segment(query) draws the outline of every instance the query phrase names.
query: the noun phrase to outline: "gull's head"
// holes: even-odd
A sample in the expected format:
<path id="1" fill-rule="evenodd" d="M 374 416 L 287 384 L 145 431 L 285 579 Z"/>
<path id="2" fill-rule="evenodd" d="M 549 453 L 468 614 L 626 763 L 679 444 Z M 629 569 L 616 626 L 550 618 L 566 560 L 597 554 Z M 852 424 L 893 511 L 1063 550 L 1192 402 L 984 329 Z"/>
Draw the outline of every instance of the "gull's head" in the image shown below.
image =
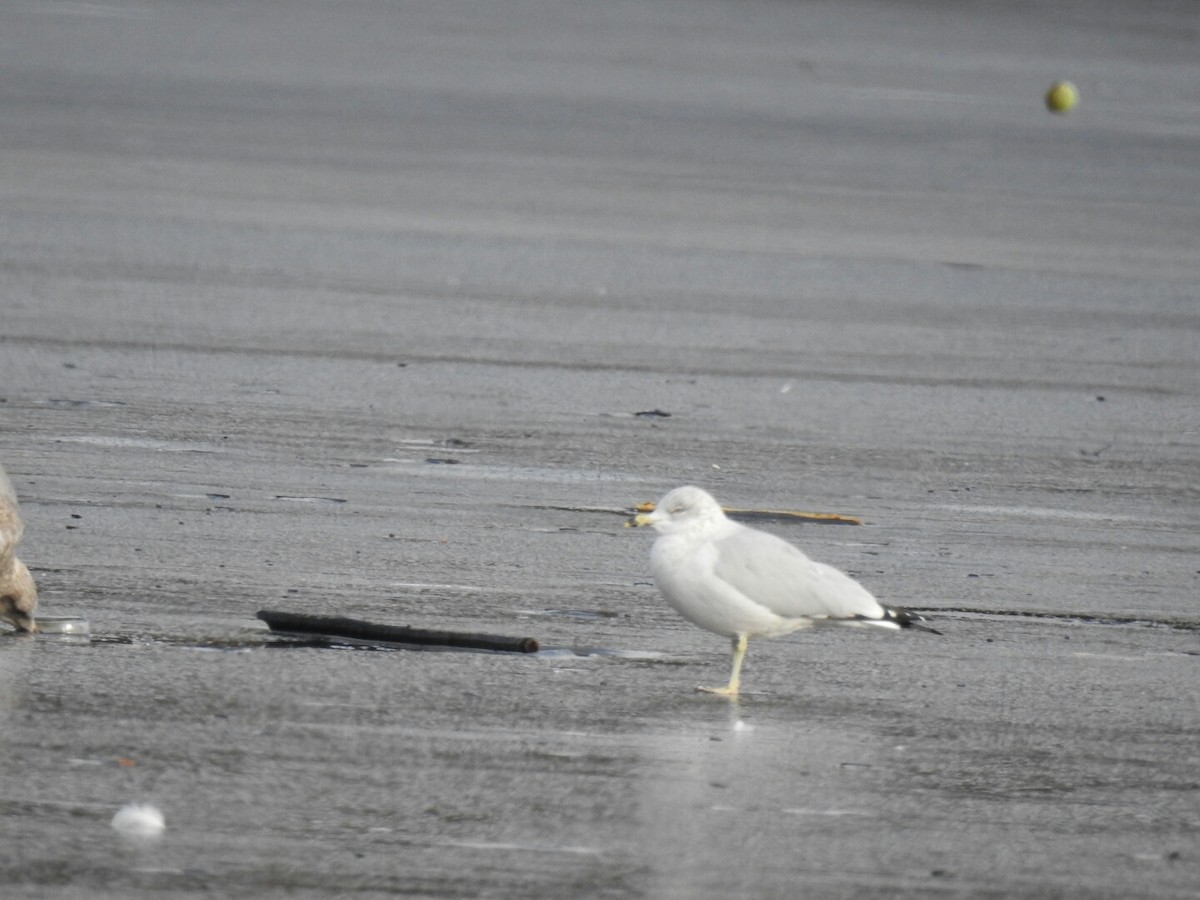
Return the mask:
<path id="1" fill-rule="evenodd" d="M 666 534 L 692 528 L 725 519 L 724 513 L 715 499 L 701 488 L 689 485 L 673 489 L 659 501 L 652 512 L 637 514 L 628 524 L 635 526 L 650 526 L 660 533 Z"/>

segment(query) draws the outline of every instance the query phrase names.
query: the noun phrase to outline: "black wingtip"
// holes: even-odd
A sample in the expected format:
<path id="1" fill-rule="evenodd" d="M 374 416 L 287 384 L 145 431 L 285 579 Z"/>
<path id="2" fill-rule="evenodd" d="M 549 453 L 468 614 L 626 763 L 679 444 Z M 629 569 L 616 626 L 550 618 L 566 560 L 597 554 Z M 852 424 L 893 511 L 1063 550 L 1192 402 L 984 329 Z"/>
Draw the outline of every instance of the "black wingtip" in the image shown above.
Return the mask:
<path id="1" fill-rule="evenodd" d="M 902 628 L 910 628 L 934 634 L 941 635 L 941 632 L 925 624 L 924 618 L 917 614 L 901 609 L 885 608 L 885 614 L 884 618 L 894 622 Z"/>

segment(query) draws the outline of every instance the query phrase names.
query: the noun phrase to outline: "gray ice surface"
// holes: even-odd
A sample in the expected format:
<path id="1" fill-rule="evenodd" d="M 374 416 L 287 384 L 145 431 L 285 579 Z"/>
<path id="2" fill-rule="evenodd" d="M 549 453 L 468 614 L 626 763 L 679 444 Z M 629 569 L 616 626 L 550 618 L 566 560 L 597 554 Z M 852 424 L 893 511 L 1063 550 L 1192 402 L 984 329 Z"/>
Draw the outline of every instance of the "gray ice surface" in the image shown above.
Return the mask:
<path id="1" fill-rule="evenodd" d="M 87 616 L 94 640 L 0 636 L 0 890 L 5 900 L 169 897 L 1200 898 L 1200 9 L 1195 4 L 502 0 L 490 3 L 45 1 L 0 6 L 0 453 L 27 520 L 22 555 L 40 582 L 44 614 Z M 729 504 L 858 514 L 864 526 L 766 525 L 859 578 L 886 603 L 927 611 L 944 636 L 827 631 L 752 643 L 739 705 L 692 691 L 726 676 L 727 644 L 671 614 L 647 578 L 650 536 L 620 527 L 629 508 L 689 481 Z M 553 651 L 537 656 L 280 646 L 254 617 L 263 608 L 537 638 Z M 127 802 L 153 802 L 168 823 L 162 840 L 130 844 L 108 822 Z M 1044 90 L 1064 76 L 1080 86 L 1081 106 L 1065 117 L 1044 110 Z"/>

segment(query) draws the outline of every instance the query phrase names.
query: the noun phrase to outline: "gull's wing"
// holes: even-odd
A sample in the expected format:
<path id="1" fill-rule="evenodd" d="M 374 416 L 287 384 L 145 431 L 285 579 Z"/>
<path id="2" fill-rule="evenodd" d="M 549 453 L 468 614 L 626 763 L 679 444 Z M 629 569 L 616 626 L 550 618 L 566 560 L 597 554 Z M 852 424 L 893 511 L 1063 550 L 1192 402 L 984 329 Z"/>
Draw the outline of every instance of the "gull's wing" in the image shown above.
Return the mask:
<path id="1" fill-rule="evenodd" d="M 786 618 L 849 618 L 858 617 L 879 618 L 885 611 L 871 594 L 853 579 L 831 566 L 815 562 L 794 546 L 769 533 L 739 525 L 737 528 L 713 543 L 717 556 L 712 573 L 749 599 Z"/>

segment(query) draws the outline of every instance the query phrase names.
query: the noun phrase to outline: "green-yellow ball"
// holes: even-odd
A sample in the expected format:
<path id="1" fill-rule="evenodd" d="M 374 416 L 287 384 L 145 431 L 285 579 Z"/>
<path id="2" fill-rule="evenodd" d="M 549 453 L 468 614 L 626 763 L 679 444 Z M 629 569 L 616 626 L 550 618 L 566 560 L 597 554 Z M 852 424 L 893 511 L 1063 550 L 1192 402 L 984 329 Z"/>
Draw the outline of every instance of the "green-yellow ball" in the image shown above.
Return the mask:
<path id="1" fill-rule="evenodd" d="M 1045 100 L 1048 110 L 1054 113 L 1065 114 L 1077 105 L 1079 98 L 1077 87 L 1069 81 L 1057 81 L 1047 92 Z"/>

